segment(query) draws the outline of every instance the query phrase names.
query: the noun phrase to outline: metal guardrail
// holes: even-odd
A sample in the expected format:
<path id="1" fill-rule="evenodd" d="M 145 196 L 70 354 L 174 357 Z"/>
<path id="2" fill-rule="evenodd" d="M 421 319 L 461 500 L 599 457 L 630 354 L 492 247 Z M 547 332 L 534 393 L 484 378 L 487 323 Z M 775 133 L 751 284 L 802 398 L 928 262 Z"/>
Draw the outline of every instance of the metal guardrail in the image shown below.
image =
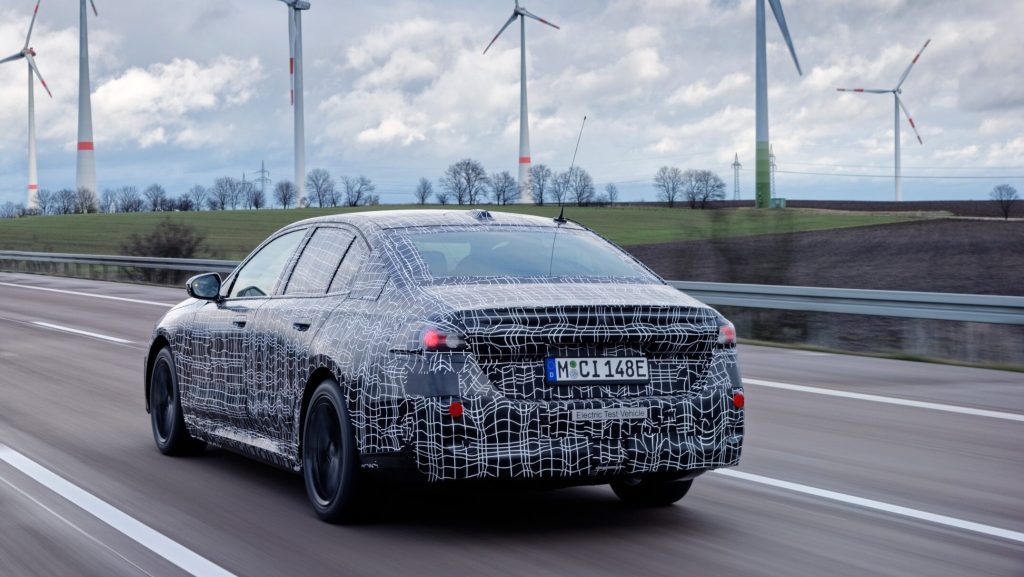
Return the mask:
<path id="1" fill-rule="evenodd" d="M 0 251 L 0 262 L 6 261 L 42 262 L 123 267 L 200 272 L 213 272 L 230 273 L 237 265 L 237 261 L 197 259 L 184 259 L 111 255 L 90 255 L 66 253 L 31 252 L 17 251 Z"/>
<path id="2" fill-rule="evenodd" d="M 678 281 L 669 281 L 670 285 L 708 304 L 714 305 L 898 317 L 1020 325 L 1024 323 L 1024 297 L 1008 296 L 829 288 L 771 285 L 733 284 Z"/>
<path id="3" fill-rule="evenodd" d="M 670 285 L 710 305 L 883 316 L 1018 325 L 1024 325 L 1024 297 L 962 294 L 767 285 L 669 281 Z M 0 262 L 12 261 L 61 263 L 185 271 L 230 273 L 237 265 L 236 261 L 97 255 L 11 251 L 0 251 Z"/>

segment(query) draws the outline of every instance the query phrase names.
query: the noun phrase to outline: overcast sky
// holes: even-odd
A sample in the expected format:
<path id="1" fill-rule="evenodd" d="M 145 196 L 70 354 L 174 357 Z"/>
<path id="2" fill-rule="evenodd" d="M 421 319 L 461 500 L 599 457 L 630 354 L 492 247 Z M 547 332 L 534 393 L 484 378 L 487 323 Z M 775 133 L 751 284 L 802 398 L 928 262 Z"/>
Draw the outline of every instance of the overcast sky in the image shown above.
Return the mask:
<path id="1" fill-rule="evenodd" d="M 925 140 L 922 147 L 902 121 L 904 176 L 1006 176 L 1002 179 L 905 179 L 904 199 L 984 198 L 994 185 L 1005 181 L 1024 189 L 1024 2 L 995 0 L 784 0 L 785 13 L 805 75 L 798 76 L 774 21 L 768 27 L 770 126 L 779 168 L 778 193 L 787 198 L 892 199 L 892 179 L 798 174 L 892 174 L 893 106 L 891 95 L 839 95 L 836 86 L 891 87 L 927 38 L 933 40 L 905 85 L 903 97 Z M 523 5 L 563 27 L 558 31 L 530 21 L 527 30 L 532 159 L 560 170 L 568 167 L 582 116 L 589 116 L 577 162 L 590 171 L 599 187 L 616 182 L 626 198 L 654 200 L 650 179 L 660 165 L 714 169 L 727 181 L 731 198 L 733 154 L 740 154 L 742 197 L 752 199 L 754 135 L 754 0 L 534 0 Z M 408 202 L 420 175 L 436 181 L 447 165 L 463 157 L 478 158 L 489 171 L 515 171 L 518 151 L 519 38 L 511 28 L 485 56 L 481 51 L 512 11 L 512 0 L 447 0 L 443 2 L 315 0 L 305 18 L 307 168 L 324 167 L 336 176 L 365 174 L 375 181 L 384 202 Z M 167 1 L 96 0 L 100 16 L 89 21 L 98 188 L 161 183 L 175 194 L 223 175 L 251 177 L 264 160 L 274 180 L 292 177 L 292 118 L 289 104 L 287 9 L 274 0 Z M 36 89 L 40 188 L 55 189 L 74 186 L 78 61 L 78 1 L 43 0 L 33 39 L 38 64 L 55 97 Z M 26 67 L 22 62 L 0 65 L 0 201 L 23 201 L 26 180 L 27 104 Z M 20 49 L 35 0 L 0 0 L 0 58 Z"/>

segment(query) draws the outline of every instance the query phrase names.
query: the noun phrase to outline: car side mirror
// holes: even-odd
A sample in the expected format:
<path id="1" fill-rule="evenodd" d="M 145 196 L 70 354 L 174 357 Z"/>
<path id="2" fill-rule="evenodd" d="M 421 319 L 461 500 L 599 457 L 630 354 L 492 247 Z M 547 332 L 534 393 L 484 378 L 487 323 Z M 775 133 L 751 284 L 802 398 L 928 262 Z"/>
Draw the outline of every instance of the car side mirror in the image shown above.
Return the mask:
<path id="1" fill-rule="evenodd" d="M 191 277 L 186 284 L 186 289 L 187 293 L 190 297 L 202 300 L 216 301 L 220 299 L 221 279 L 219 273 L 206 273 Z"/>

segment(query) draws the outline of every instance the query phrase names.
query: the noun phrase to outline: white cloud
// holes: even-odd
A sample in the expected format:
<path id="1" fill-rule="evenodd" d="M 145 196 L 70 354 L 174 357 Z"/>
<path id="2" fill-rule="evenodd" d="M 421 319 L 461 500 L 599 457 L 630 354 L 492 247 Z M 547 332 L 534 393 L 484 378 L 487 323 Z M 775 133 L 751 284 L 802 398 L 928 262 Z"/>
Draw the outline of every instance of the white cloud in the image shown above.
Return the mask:
<path id="1" fill-rule="evenodd" d="M 710 86 L 706 80 L 701 80 L 677 89 L 667 101 L 671 104 L 683 104 L 689 106 L 699 106 L 713 99 L 750 84 L 751 78 L 746 74 L 737 72 L 726 75 L 716 85 Z"/>

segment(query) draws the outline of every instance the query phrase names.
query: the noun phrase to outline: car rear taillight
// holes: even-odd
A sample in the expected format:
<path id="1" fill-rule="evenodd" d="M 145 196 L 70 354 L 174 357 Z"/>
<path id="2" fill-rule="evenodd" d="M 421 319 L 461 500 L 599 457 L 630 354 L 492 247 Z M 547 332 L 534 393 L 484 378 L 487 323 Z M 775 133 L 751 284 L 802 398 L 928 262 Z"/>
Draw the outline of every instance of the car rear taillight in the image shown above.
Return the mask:
<path id="1" fill-rule="evenodd" d="M 461 350 L 466 347 L 466 341 L 460 335 L 434 328 L 428 328 L 423 331 L 421 340 L 425 351 L 450 351 Z"/>
<path id="2" fill-rule="evenodd" d="M 725 324 L 720 324 L 719 328 L 718 341 L 719 345 L 727 346 L 736 345 L 736 329 L 732 323 L 724 319 L 719 319 Z"/>

